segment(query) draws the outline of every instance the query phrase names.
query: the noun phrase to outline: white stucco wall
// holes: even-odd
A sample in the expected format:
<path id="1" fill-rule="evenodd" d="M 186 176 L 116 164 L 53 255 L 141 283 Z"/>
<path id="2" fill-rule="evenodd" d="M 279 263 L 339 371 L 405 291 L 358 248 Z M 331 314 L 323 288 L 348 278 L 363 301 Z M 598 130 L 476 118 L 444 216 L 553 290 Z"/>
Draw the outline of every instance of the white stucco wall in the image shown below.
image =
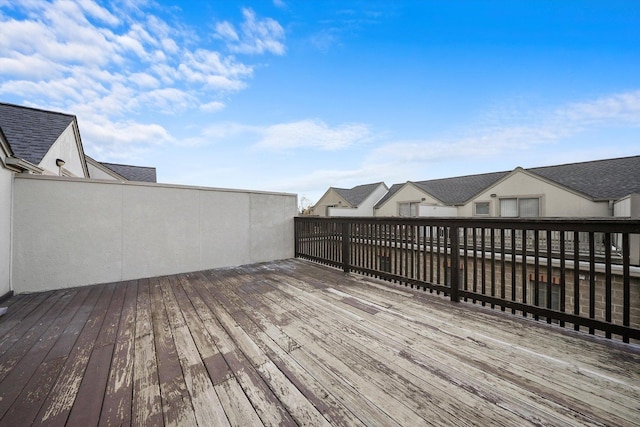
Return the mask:
<path id="1" fill-rule="evenodd" d="M 399 216 L 399 211 L 398 204 L 400 203 L 413 202 L 419 202 L 424 205 L 438 205 L 440 202 L 436 199 L 430 196 L 414 185 L 409 184 L 404 186 L 386 201 L 382 206 L 375 210 L 375 216 L 381 217 L 394 216 Z"/>
<path id="2" fill-rule="evenodd" d="M 329 189 L 313 207 L 312 214 L 323 217 L 327 216 L 327 207 L 336 205 L 337 206 L 345 206 L 337 209 L 351 209 L 351 208 L 347 201 L 332 189 Z M 340 214 L 335 214 L 332 216 L 342 216 L 341 212 Z"/>
<path id="3" fill-rule="evenodd" d="M 618 201 L 614 205 L 614 217 L 622 217 L 631 218 L 631 197 L 629 196 Z"/>
<path id="4" fill-rule="evenodd" d="M 87 167 L 89 174 L 89 178 L 93 179 L 117 180 L 113 176 L 105 172 L 101 169 L 93 164 L 90 160 L 87 160 Z"/>
<path id="5" fill-rule="evenodd" d="M 12 188 L 12 177 L 13 173 L 3 168 L 0 163 L 0 296 L 5 294 L 11 290 L 11 277 L 10 273 L 11 257 L 11 242 Z"/>
<path id="6" fill-rule="evenodd" d="M 540 197 L 540 215 L 544 217 L 605 217 L 609 215 L 607 202 L 596 202 L 577 194 L 521 171 L 518 171 L 478 195 L 468 203 L 460 207 L 458 211 L 460 217 L 470 217 L 474 215 L 473 208 L 475 202 L 490 202 L 490 208 L 491 216 L 499 217 L 499 199 L 513 197 Z M 493 193 L 496 197 L 490 197 Z"/>
<path id="7" fill-rule="evenodd" d="M 354 208 L 343 208 L 339 207 L 333 208 L 329 208 L 329 216 L 335 217 L 336 216 L 359 217 L 367 217 L 374 216 L 374 205 L 385 195 L 388 190 L 385 186 L 381 184 L 358 206 Z"/>
<path id="8" fill-rule="evenodd" d="M 64 168 L 75 176 L 80 177 L 85 177 L 80 154 L 76 140 L 76 136 L 73 123 L 72 122 L 51 147 L 38 166 L 44 168 L 47 174 L 58 175 L 59 170 L 56 164 L 56 159 L 61 159 L 65 161 Z"/>
<path id="9" fill-rule="evenodd" d="M 60 288 L 133 279 L 289 258 L 294 255 L 293 219 L 297 208 L 296 196 L 291 194 L 251 192 L 247 191 L 173 186 L 157 184 L 125 183 L 38 176 L 16 177 L 14 186 L 13 259 L 13 288 L 16 293 Z"/>
<path id="10" fill-rule="evenodd" d="M 419 217 L 456 217 L 458 214 L 458 210 L 456 207 L 442 206 L 436 206 L 432 205 L 424 206 L 420 205 L 419 208 Z"/>

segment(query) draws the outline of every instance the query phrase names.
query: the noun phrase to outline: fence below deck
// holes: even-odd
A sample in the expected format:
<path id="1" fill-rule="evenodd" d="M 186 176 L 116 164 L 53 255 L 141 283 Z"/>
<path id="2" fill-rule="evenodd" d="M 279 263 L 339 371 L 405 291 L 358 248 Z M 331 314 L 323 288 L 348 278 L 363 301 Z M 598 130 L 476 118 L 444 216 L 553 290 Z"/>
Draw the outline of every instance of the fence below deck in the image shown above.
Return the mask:
<path id="1" fill-rule="evenodd" d="M 336 218 L 296 217 L 295 222 L 295 256 L 339 268 L 347 272 L 356 272 L 443 294 L 455 302 L 469 301 L 516 314 L 579 330 L 583 328 L 591 334 L 602 334 L 608 338 L 619 337 L 625 342 L 640 341 L 640 220 L 612 219 L 508 219 L 442 218 Z"/>

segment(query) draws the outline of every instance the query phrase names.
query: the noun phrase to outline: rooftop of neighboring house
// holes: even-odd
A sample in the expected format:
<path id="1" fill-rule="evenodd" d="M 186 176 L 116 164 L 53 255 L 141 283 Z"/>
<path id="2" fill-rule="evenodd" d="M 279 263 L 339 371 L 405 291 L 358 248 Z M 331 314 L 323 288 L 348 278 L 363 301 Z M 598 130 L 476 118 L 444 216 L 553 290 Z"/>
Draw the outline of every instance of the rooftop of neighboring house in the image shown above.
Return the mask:
<path id="1" fill-rule="evenodd" d="M 15 157 L 25 160 L 37 166 L 59 137 L 75 119 L 73 115 L 4 103 L 0 103 L 0 126 Z"/>
<path id="2" fill-rule="evenodd" d="M 381 185 L 386 185 L 382 182 L 378 182 L 376 183 L 366 184 L 353 187 L 354 188 L 347 189 L 332 187 L 331 188 L 348 202 L 351 206 L 356 207 L 358 206 L 368 197 Z"/>
<path id="3" fill-rule="evenodd" d="M 640 193 L 640 156 L 625 157 L 525 169 L 523 170 L 582 194 L 594 200 L 615 200 L 636 193 Z M 375 206 L 380 207 L 405 185 L 411 183 L 437 199 L 448 205 L 464 204 L 476 195 L 514 171 L 498 172 L 430 180 L 393 184 L 387 193 Z"/>
<path id="4" fill-rule="evenodd" d="M 37 166 L 60 136 L 76 119 L 74 115 L 5 103 L 0 103 L 0 130 L 14 157 L 24 160 Z M 156 182 L 156 169 L 152 167 L 138 166 L 110 163 L 98 162 L 124 179 L 130 181 Z M 86 160 L 90 157 L 82 153 Z"/>
<path id="5" fill-rule="evenodd" d="M 156 182 L 156 168 L 154 167 L 136 166 L 103 162 L 99 162 L 104 166 L 120 175 L 129 181 L 152 182 Z"/>
<path id="6" fill-rule="evenodd" d="M 640 155 L 620 158 L 607 159 L 527 169 L 528 171 L 584 194 L 596 200 L 605 200 L 616 199 L 640 192 Z"/>

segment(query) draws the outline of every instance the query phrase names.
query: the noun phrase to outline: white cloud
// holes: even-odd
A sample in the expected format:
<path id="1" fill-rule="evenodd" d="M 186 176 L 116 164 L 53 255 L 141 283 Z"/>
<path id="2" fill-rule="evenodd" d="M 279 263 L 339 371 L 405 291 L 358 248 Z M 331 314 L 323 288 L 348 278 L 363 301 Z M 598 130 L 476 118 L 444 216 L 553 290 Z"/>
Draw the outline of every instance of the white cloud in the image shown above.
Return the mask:
<path id="1" fill-rule="evenodd" d="M 288 8 L 287 7 L 287 4 L 282 0 L 273 0 L 274 7 L 275 6 L 279 8 L 284 9 Z"/>
<path id="2" fill-rule="evenodd" d="M 59 0 L 53 1 L 25 0 L 8 3 L 0 1 L 0 94 L 14 102 L 68 112 L 78 116 L 85 144 L 98 150 L 104 145 L 104 152 L 131 145 L 127 150 L 157 141 L 176 143 L 176 139 L 162 126 L 153 123 L 156 113 L 170 114 L 191 110 L 214 112 L 224 109 L 225 103 L 211 100 L 229 92 L 243 90 L 253 75 L 254 66 L 202 44 L 197 33 L 172 20 L 170 24 L 155 14 L 153 8 L 162 8 L 155 3 L 143 0 L 106 3 L 89 0 Z M 268 18 L 257 18 L 251 10 L 244 10 L 236 39 L 238 51 L 284 53 L 284 32 L 277 22 Z M 224 39 L 233 42 L 234 24 L 226 22 L 217 26 Z M 137 123 L 132 120 L 143 120 L 148 123 Z"/>
<path id="3" fill-rule="evenodd" d="M 371 152 L 366 161 L 386 167 L 400 167 L 411 164 L 431 164 L 442 161 L 477 161 L 481 159 L 495 159 L 509 152 L 524 152 L 542 144 L 552 144 L 602 128 L 629 127 L 640 127 L 640 91 L 632 91 L 602 97 L 594 100 L 570 103 L 550 112 L 543 111 L 523 113 L 523 119 L 518 120 L 515 111 L 504 123 L 496 122 L 489 127 L 480 127 L 466 130 L 466 134 L 446 139 L 432 140 L 395 141 L 378 147 Z"/>
<path id="4" fill-rule="evenodd" d="M 604 124 L 610 123 L 615 124 L 623 123 L 634 126 L 640 126 L 640 90 L 610 95 L 591 101 L 572 103 L 556 112 L 559 120 L 566 121 L 575 126 L 582 126 Z"/>
<path id="5" fill-rule="evenodd" d="M 232 24 L 226 21 L 216 25 L 216 35 L 227 42 L 229 49 L 233 52 L 247 54 L 261 54 L 268 52 L 278 55 L 283 55 L 286 49 L 284 43 L 285 35 L 284 30 L 278 22 L 270 18 L 258 19 L 254 11 L 245 7 L 243 10 L 244 21 L 240 26 L 240 34 Z"/>
<path id="6" fill-rule="evenodd" d="M 310 148 L 322 150 L 340 150 L 357 143 L 363 142 L 371 137 L 371 132 L 365 124 L 345 124 L 332 128 L 320 120 L 304 120 L 297 122 L 278 124 L 264 128 L 261 132 L 261 140 L 254 146 L 258 148 L 280 150 L 298 148 Z"/>
<path id="7" fill-rule="evenodd" d="M 217 112 L 223 110 L 226 106 L 223 102 L 217 101 L 213 101 L 208 103 L 200 105 L 200 109 L 203 111 L 210 112 Z"/>

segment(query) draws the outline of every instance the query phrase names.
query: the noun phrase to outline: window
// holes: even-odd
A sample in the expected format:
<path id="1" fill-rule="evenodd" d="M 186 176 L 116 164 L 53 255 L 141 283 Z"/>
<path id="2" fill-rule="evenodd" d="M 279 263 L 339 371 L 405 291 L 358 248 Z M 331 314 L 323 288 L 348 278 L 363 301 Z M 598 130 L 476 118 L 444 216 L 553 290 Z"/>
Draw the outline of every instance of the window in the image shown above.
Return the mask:
<path id="1" fill-rule="evenodd" d="M 478 216 L 486 216 L 490 215 L 490 202 L 477 202 L 474 204 L 475 210 L 475 215 Z"/>
<path id="2" fill-rule="evenodd" d="M 505 198 L 500 200 L 500 217 L 539 217 L 539 210 L 540 198 Z"/>
<path id="3" fill-rule="evenodd" d="M 406 217 L 417 217 L 419 209 L 420 202 L 406 202 L 404 203 L 398 203 L 399 211 L 399 216 Z"/>

